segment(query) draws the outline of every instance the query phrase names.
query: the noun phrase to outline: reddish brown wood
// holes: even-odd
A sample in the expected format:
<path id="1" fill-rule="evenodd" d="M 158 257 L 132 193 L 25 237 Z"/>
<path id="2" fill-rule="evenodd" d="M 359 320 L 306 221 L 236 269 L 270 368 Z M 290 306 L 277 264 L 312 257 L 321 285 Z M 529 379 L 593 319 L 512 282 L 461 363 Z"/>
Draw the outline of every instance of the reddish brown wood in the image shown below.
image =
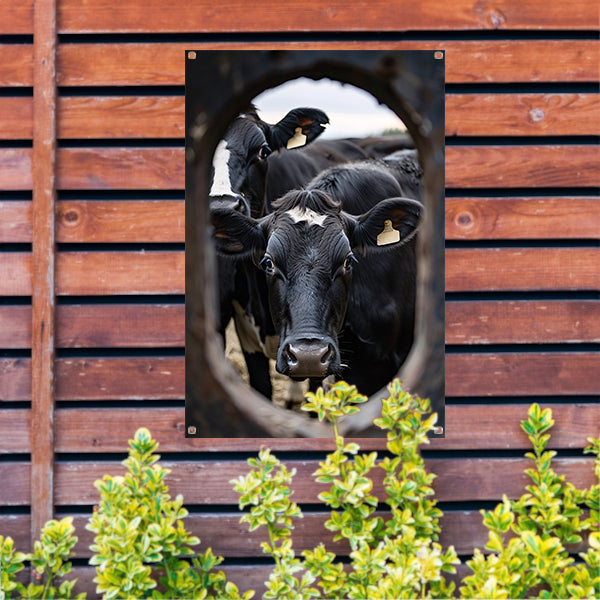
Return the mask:
<path id="1" fill-rule="evenodd" d="M 2 277 L 0 277 L 0 295 L 7 296 L 29 296 L 32 292 L 31 277 L 32 261 L 32 257 L 31 253 L 23 252 L 11 252 L 2 254 Z"/>
<path id="2" fill-rule="evenodd" d="M 596 81 L 600 47 L 596 41 L 584 40 L 449 41 L 434 41 L 368 42 L 257 42 L 252 44 L 252 49 L 336 49 L 445 50 L 445 74 L 447 83 L 527 82 L 534 81 Z M 183 56 L 190 47 L 188 43 L 131 43 L 126 44 L 86 43 L 60 45 L 58 55 L 58 82 L 64 86 L 129 85 L 184 85 Z M 249 50 L 248 42 L 236 43 L 193 43 L 194 49 L 216 49 Z"/>
<path id="3" fill-rule="evenodd" d="M 116 304 L 114 305 L 63 305 L 58 307 L 56 333 L 57 347 L 83 347 L 87 348 L 104 347 L 184 347 L 184 305 L 142 305 Z M 111 326 L 107 327 L 108 322 Z"/>
<path id="4" fill-rule="evenodd" d="M 320 2 L 292 0 L 282 4 L 273 0 L 264 0 L 250 12 L 243 0 L 230 1 L 226 12 L 201 0 L 191 0 L 166 11 L 159 0 L 148 0 L 144 3 L 134 0 L 127 0 L 117 3 L 112 0 L 101 0 L 83 6 L 75 0 L 65 0 L 59 6 L 59 29 L 61 33 L 100 32 L 205 32 L 238 31 L 250 32 L 311 30 L 316 31 L 380 31 L 502 29 L 593 29 L 597 24 L 597 8 L 591 0 L 575 0 L 567 5 L 557 4 L 547 5 L 535 0 L 526 0 L 518 4 L 511 0 L 499 0 L 494 3 L 474 3 L 469 0 L 453 0 L 450 4 L 432 0 L 403 6 L 401 10 L 395 10 L 385 0 L 358 1 L 351 3 L 335 0 L 324 5 Z"/>
<path id="5" fill-rule="evenodd" d="M 71 148 L 63 148 L 58 151 L 57 162 L 57 185 L 59 189 L 75 190 L 98 189 L 184 189 L 184 148 L 97 148 L 93 149 Z"/>
<path id="6" fill-rule="evenodd" d="M 31 212 L 31 201 L 0 201 L 0 243 L 26 243 L 32 241 Z"/>
<path id="7" fill-rule="evenodd" d="M 536 135 L 598 135 L 600 131 L 600 106 L 596 94 L 446 94 L 446 136 Z"/>
<path id="8" fill-rule="evenodd" d="M 29 462 L 18 460 L 20 461 L 0 462 L 0 476 L 3 483 L 2 506 L 26 506 L 31 504 L 31 466 Z"/>
<path id="9" fill-rule="evenodd" d="M 431 449 L 442 450 L 477 449 L 481 450 L 502 449 L 529 449 L 530 444 L 519 423 L 527 417 L 528 406 L 509 404 L 465 405 L 451 405 L 446 406 L 446 437 L 431 440 Z M 63 408 L 56 412 L 57 452 L 74 454 L 87 451 L 108 452 L 122 452 L 136 429 L 142 425 L 142 418 L 137 408 L 101 408 L 95 409 Z M 208 439 L 184 437 L 184 408 L 147 408 L 143 413 L 143 426 L 147 427 L 160 445 L 159 452 L 215 451 L 220 452 L 257 452 L 265 444 L 275 451 L 294 451 L 301 450 L 334 451 L 334 440 L 322 439 L 264 438 Z M 600 405 L 591 403 L 567 403 L 550 405 L 555 423 L 551 431 L 550 447 L 554 449 L 581 449 L 587 445 L 587 438 L 597 435 L 597 424 L 600 420 Z M 359 440 L 361 449 L 385 449 L 385 439 Z"/>
<path id="10" fill-rule="evenodd" d="M 184 226 L 185 218 L 184 202 L 175 200 L 157 201 L 144 200 L 136 201 L 123 201 L 116 200 L 108 202 L 92 201 L 60 201 L 57 206 L 57 241 L 62 242 L 185 242 Z"/>
<path id="11" fill-rule="evenodd" d="M 184 127 L 184 96 L 146 97 L 125 96 L 119 97 L 62 97 L 58 105 L 58 137 L 63 139 L 74 138 L 183 138 L 185 134 Z"/>
<path id="12" fill-rule="evenodd" d="M 54 385 L 55 236 L 54 217 L 55 212 L 56 108 L 56 0 L 36 4 L 34 8 L 34 59 L 33 188 L 32 221 L 33 252 L 32 259 L 32 348 L 31 352 L 32 394 L 32 422 L 35 426 L 31 447 L 31 540 L 37 539 L 45 523 L 52 518 L 54 510 Z"/>
<path id="13" fill-rule="evenodd" d="M 466 188 L 495 187 L 505 188 L 528 187 L 600 187 L 600 176 L 597 166 L 600 162 L 600 146 L 568 145 L 518 146 L 446 146 L 446 187 Z"/>
<path id="14" fill-rule="evenodd" d="M 64 252 L 59 255 L 57 261 L 56 289 L 58 295 L 101 295 L 124 294 L 182 294 L 184 290 L 184 253 L 175 251 L 142 251 L 138 252 Z"/>
<path id="15" fill-rule="evenodd" d="M 0 358 L 0 401 L 6 401 L 31 400 L 31 360 L 24 358 Z"/>
<path id="16" fill-rule="evenodd" d="M 591 187 L 600 185 L 597 167 L 600 157 L 600 148 L 592 145 L 545 146 L 450 146 L 446 148 L 446 186 L 453 188 L 502 187 Z M 93 149 L 63 148 L 58 151 L 57 181 L 59 189 L 184 189 L 184 150 L 177 148 L 97 148 Z"/>
<path id="17" fill-rule="evenodd" d="M 56 367 L 56 399 L 61 400 L 96 399 L 109 399 L 124 398 L 145 400 L 150 399 L 183 399 L 184 369 L 183 359 L 170 357 L 160 358 L 143 358 L 69 359 L 58 359 Z"/>
<path id="18" fill-rule="evenodd" d="M 30 433 L 31 417 L 31 411 L 27 409 L 12 409 L 3 411 L 0 423 L 0 455 L 19 454 L 28 454 L 31 450 L 31 437 Z M 23 535 L 29 538 L 30 529 L 23 530 Z M 4 531 L 2 535 L 8 535 Z M 3 527 L 0 527 L 1 532 Z"/>
<path id="19" fill-rule="evenodd" d="M 585 248 L 524 248 L 446 249 L 446 291 L 541 290 L 598 290 L 600 286 L 598 265 L 600 264 L 600 249 L 595 247 Z"/>
<path id="20" fill-rule="evenodd" d="M 445 360 L 446 382 L 446 396 L 506 396 L 583 395 L 600 395 L 600 375 L 598 371 L 598 354 L 593 352 L 572 352 L 520 353 L 508 352 L 506 353 L 456 354 L 446 354 Z"/>
<path id="21" fill-rule="evenodd" d="M 32 172 L 32 150 L 25 148 L 0 148 L 0 168 L 2 189 L 6 191 L 11 190 L 31 190 L 33 185 Z"/>
<path id="22" fill-rule="evenodd" d="M 3 0 L 0 4 L 0 34 L 30 34 L 34 32 L 33 13 L 34 13 L 33 4 L 33 0 Z"/>
<path id="23" fill-rule="evenodd" d="M 532 462 L 524 458 L 454 458 L 450 459 L 426 459 L 426 469 L 438 475 L 433 484 L 438 501 L 501 500 L 503 494 L 516 499 L 524 492 L 529 480 L 524 471 Z M 171 495 L 182 494 L 187 504 L 217 504 L 237 505 L 239 497 L 233 490 L 230 480 L 246 473 L 249 467 L 244 462 L 222 460 L 178 463 L 164 460 L 163 465 L 171 470 L 165 481 L 169 486 Z M 124 473 L 124 467 L 118 462 L 99 461 L 94 463 L 72 461 L 57 463 L 56 468 L 56 505 L 92 505 L 98 502 L 99 496 L 93 482 L 107 473 L 115 475 Z M 318 494 L 326 489 L 324 485 L 316 483 L 312 474 L 320 466 L 317 460 L 288 460 L 285 465 L 290 469 L 296 469 L 297 474 L 291 487 L 294 501 L 301 503 L 318 503 Z M 589 487 L 594 483 L 593 458 L 557 458 L 553 460 L 553 468 L 578 487 Z M 383 496 L 382 480 L 383 470 L 373 472 L 374 494 L 378 497 Z"/>
<path id="24" fill-rule="evenodd" d="M 446 344 L 546 343 L 600 342 L 600 301 L 553 301 L 498 301 L 480 302 L 458 301 L 446 302 L 445 326 Z"/>
<path id="25" fill-rule="evenodd" d="M 458 240 L 501 239 L 596 239 L 600 230 L 600 197 L 573 197 L 475 198 L 463 197 L 461 198 L 446 198 L 445 211 L 446 226 L 445 224 L 446 239 Z"/>
<path id="26" fill-rule="evenodd" d="M 33 44 L 0 44 L 0 86 L 5 87 L 31 87 L 33 84 Z"/>
<path id="27" fill-rule="evenodd" d="M 31 347 L 31 306 L 27 305 L 0 305 L 0 348 L 13 349 L 22 349 Z"/>
<path id="28" fill-rule="evenodd" d="M 30 98 L 13 97 L 8 97 L 4 98 L 0 97 L 0 136 L 0 140 L 12 140 L 31 139 L 33 134 L 33 104 Z"/>

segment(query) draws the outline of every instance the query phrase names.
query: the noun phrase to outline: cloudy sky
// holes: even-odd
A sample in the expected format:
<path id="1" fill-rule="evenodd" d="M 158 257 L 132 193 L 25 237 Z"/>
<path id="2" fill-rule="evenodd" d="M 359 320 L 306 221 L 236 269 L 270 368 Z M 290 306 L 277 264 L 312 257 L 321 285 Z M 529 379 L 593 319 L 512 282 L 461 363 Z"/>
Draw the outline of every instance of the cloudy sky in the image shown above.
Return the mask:
<path id="1" fill-rule="evenodd" d="M 306 78 L 299 78 L 262 93 L 254 99 L 260 115 L 268 123 L 277 123 L 292 107 L 311 106 L 324 110 L 330 118 L 330 124 L 321 137 L 332 139 L 346 137 L 361 137 L 380 134 L 383 130 L 392 128 L 406 129 L 397 115 L 385 106 L 380 104 L 371 94 L 353 86 L 326 79 L 316 81 Z"/>

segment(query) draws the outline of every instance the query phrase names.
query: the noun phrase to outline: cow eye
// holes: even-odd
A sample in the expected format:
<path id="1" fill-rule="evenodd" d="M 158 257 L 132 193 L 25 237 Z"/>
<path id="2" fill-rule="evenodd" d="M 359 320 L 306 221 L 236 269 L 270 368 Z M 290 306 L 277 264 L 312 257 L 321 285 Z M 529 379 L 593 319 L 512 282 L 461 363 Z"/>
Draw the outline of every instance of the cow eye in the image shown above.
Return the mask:
<path id="1" fill-rule="evenodd" d="M 349 254 L 346 258 L 343 264 L 344 271 L 348 271 L 352 270 L 353 266 L 354 263 L 358 262 L 354 255 L 353 254 Z"/>
<path id="2" fill-rule="evenodd" d="M 271 258 L 267 255 L 266 254 L 260 262 L 260 265 L 266 273 L 270 274 L 273 273 L 274 269 L 274 264 Z"/>
<path id="3" fill-rule="evenodd" d="M 263 145 L 259 150 L 258 155 L 260 159 L 266 159 L 272 152 L 271 148 L 267 145 Z"/>

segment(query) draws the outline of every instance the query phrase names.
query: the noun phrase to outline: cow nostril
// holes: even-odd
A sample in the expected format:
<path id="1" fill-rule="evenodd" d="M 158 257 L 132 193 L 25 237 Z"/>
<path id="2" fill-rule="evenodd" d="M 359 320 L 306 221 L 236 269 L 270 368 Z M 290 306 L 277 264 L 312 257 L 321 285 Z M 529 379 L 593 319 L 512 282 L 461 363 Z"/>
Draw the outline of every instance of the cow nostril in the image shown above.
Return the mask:
<path id="1" fill-rule="evenodd" d="M 325 350 L 320 359 L 321 364 L 326 365 L 328 365 L 331 361 L 333 353 L 333 348 L 331 344 L 328 344 Z"/>
<path id="2" fill-rule="evenodd" d="M 293 350 L 290 344 L 287 344 L 284 349 L 284 356 L 285 354 L 286 361 L 290 366 L 295 365 L 297 364 L 298 360 L 297 356 Z"/>

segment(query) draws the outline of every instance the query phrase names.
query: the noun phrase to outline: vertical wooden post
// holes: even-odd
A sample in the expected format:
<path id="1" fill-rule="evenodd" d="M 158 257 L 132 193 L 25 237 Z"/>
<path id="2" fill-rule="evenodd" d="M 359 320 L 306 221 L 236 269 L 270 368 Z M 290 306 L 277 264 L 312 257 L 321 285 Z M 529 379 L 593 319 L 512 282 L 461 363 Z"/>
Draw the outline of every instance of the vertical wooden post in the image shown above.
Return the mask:
<path id="1" fill-rule="evenodd" d="M 54 216 L 55 211 L 56 111 L 56 0 L 41 0 L 34 3 L 34 82 L 33 175 L 33 206 L 32 335 L 32 403 L 31 426 L 31 528 L 32 546 L 45 522 L 53 516 L 54 422 L 54 325 L 55 299 L 54 288 L 55 248 Z"/>

